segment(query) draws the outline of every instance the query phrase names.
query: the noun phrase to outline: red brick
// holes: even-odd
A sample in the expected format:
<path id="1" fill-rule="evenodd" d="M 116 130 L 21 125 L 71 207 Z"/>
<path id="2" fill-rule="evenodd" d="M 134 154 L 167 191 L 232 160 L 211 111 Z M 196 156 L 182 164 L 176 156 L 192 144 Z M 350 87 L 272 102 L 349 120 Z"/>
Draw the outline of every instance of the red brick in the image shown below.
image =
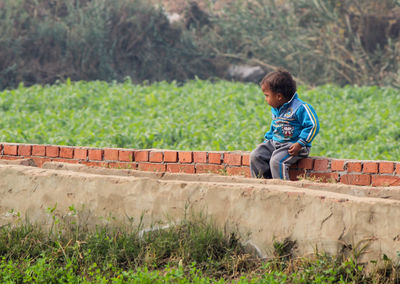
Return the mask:
<path id="1" fill-rule="evenodd" d="M 314 163 L 314 159 L 310 158 L 304 158 L 300 160 L 297 165 L 298 165 L 298 168 L 305 169 L 313 169 Z"/>
<path id="2" fill-rule="evenodd" d="M 45 146 L 41 145 L 33 145 L 32 148 L 32 156 L 45 156 Z"/>
<path id="3" fill-rule="evenodd" d="M 340 182 L 345 184 L 354 185 L 370 185 L 371 183 L 371 177 L 370 175 L 360 174 L 345 174 L 340 177 Z"/>
<path id="4" fill-rule="evenodd" d="M 108 165 L 109 168 L 118 169 L 129 169 L 136 170 L 137 166 L 137 164 L 136 163 L 128 162 L 109 162 Z"/>
<path id="5" fill-rule="evenodd" d="M 174 151 L 164 151 L 164 162 L 169 162 L 176 163 L 178 160 L 178 152 Z"/>
<path id="6" fill-rule="evenodd" d="M 396 173 L 395 171 L 396 175 L 400 175 L 400 163 L 396 163 Z"/>
<path id="7" fill-rule="evenodd" d="M 249 177 L 251 176 L 250 172 L 250 168 L 248 167 L 227 167 L 226 170 L 228 175 L 242 176 Z"/>
<path id="8" fill-rule="evenodd" d="M 193 159 L 195 163 L 207 163 L 207 152 L 193 152 Z"/>
<path id="9" fill-rule="evenodd" d="M 250 166 L 250 154 L 243 154 L 242 157 L 242 165 L 245 166 Z"/>
<path id="10" fill-rule="evenodd" d="M 49 157 L 59 157 L 59 147 L 55 146 L 46 146 L 46 156 Z"/>
<path id="11" fill-rule="evenodd" d="M 240 166 L 241 164 L 242 156 L 241 154 L 233 153 L 225 153 L 224 156 L 224 163 L 228 165 L 235 166 Z"/>
<path id="12" fill-rule="evenodd" d="M 362 170 L 362 166 L 361 162 L 348 162 L 347 165 L 347 172 L 361 172 Z"/>
<path id="13" fill-rule="evenodd" d="M 135 151 L 134 154 L 135 161 L 140 162 L 148 162 L 149 160 L 149 151 Z"/>
<path id="14" fill-rule="evenodd" d="M 107 162 L 97 161 L 81 161 L 81 164 L 83 164 L 90 167 L 103 167 L 107 168 L 108 167 L 108 163 Z"/>
<path id="15" fill-rule="evenodd" d="M 150 152 L 150 162 L 154 162 L 161 163 L 163 160 L 163 152 L 159 151 L 154 151 Z"/>
<path id="16" fill-rule="evenodd" d="M 208 155 L 208 159 L 210 164 L 221 164 L 221 159 L 222 153 L 213 153 L 209 152 Z"/>
<path id="17" fill-rule="evenodd" d="M 24 158 L 17 156 L 16 156 L 0 156 L 0 159 L 7 160 L 19 160 Z"/>
<path id="18" fill-rule="evenodd" d="M 344 171 L 344 167 L 345 161 L 343 160 L 332 160 L 331 163 L 331 170 L 334 171 Z"/>
<path id="19" fill-rule="evenodd" d="M 314 160 L 314 165 L 313 169 L 316 171 L 327 171 L 328 169 L 329 164 L 329 160 L 325 159 L 318 159 Z"/>
<path id="20" fill-rule="evenodd" d="M 74 151 L 74 159 L 86 160 L 87 159 L 88 151 L 87 149 L 79 148 L 75 148 Z"/>
<path id="21" fill-rule="evenodd" d="M 337 182 L 339 178 L 339 174 L 337 173 L 310 173 L 309 176 L 310 177 L 319 181 L 328 183 L 333 182 Z"/>
<path id="22" fill-rule="evenodd" d="M 378 173 L 378 163 L 374 162 L 364 162 L 363 165 L 363 172 L 366 173 Z"/>
<path id="23" fill-rule="evenodd" d="M 89 161 L 99 161 L 103 160 L 103 152 L 105 152 L 101 149 L 89 149 L 88 151 L 88 155 Z"/>
<path id="24" fill-rule="evenodd" d="M 396 186 L 400 185 L 400 177 L 394 176 L 385 176 L 373 175 L 372 178 L 372 186 Z"/>
<path id="25" fill-rule="evenodd" d="M 32 153 L 32 146 L 30 145 L 19 145 L 18 150 L 18 155 L 21 156 L 30 156 Z"/>
<path id="26" fill-rule="evenodd" d="M 8 144 L 4 145 L 4 155 L 9 155 L 16 156 L 18 152 L 18 146 L 16 145 L 6 145 Z"/>
<path id="27" fill-rule="evenodd" d="M 173 173 L 185 173 L 194 174 L 195 172 L 195 166 L 193 165 L 175 164 L 168 164 L 167 167 L 167 171 Z"/>
<path id="28" fill-rule="evenodd" d="M 32 159 L 37 167 L 42 167 L 42 165 L 46 162 L 50 162 L 51 160 L 50 158 L 38 157 L 34 157 L 30 158 Z"/>
<path id="29" fill-rule="evenodd" d="M 148 163 L 139 163 L 138 165 L 138 169 L 142 171 L 162 172 L 164 172 L 166 171 L 166 165 L 164 164 L 156 163 L 158 164 Z"/>
<path id="30" fill-rule="evenodd" d="M 134 157 L 134 151 L 124 150 L 119 150 L 119 161 L 130 162 L 132 162 Z"/>
<path id="31" fill-rule="evenodd" d="M 211 173 L 220 174 L 224 171 L 224 167 L 223 165 L 207 164 L 196 164 L 196 173 Z"/>
<path id="32" fill-rule="evenodd" d="M 380 162 L 379 165 L 379 173 L 391 173 L 389 174 L 393 173 L 394 169 L 394 163 L 392 162 Z"/>
<path id="33" fill-rule="evenodd" d="M 63 158 L 70 158 L 72 159 L 74 155 L 74 149 L 69 147 L 60 147 L 60 157 Z"/>
<path id="34" fill-rule="evenodd" d="M 306 170 L 304 169 L 299 169 L 301 170 L 295 169 L 289 169 L 289 174 L 290 180 L 294 181 L 304 177 L 306 172 Z"/>
<path id="35" fill-rule="evenodd" d="M 51 159 L 52 162 L 68 163 L 76 164 L 80 162 L 78 161 L 80 160 L 68 159 L 54 158 L 56 159 Z"/>
<path id="36" fill-rule="evenodd" d="M 179 162 L 182 163 L 192 163 L 193 161 L 193 153 L 188 151 L 186 152 L 179 152 L 178 154 L 179 158 Z"/>
<path id="37" fill-rule="evenodd" d="M 119 150 L 117 149 L 106 148 L 105 150 L 104 148 L 104 160 L 109 161 L 118 161 L 119 157 Z"/>

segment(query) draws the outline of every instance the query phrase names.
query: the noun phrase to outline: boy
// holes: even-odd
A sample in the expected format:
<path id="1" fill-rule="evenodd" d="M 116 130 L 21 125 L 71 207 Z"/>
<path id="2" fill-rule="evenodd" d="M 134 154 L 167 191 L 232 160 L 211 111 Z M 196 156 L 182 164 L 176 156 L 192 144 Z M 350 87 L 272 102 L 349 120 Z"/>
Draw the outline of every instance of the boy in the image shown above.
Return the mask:
<path id="1" fill-rule="evenodd" d="M 277 70 L 266 75 L 261 81 L 260 86 L 265 96 L 265 100 L 272 108 L 272 120 L 270 129 L 265 135 L 265 141 L 259 145 L 251 152 L 250 159 L 250 168 L 252 176 L 259 178 L 289 179 L 289 169 L 290 165 L 309 155 L 310 151 L 311 143 L 319 131 L 319 124 L 317 115 L 312 106 L 299 99 L 296 90 L 296 83 L 289 72 L 285 70 Z"/>

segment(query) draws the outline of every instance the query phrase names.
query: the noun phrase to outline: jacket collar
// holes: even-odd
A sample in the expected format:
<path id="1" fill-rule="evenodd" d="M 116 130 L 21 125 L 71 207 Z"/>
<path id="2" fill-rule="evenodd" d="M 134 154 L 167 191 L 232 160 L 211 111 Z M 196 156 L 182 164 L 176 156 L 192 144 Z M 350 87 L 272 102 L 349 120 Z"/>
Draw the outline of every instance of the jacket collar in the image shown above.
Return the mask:
<path id="1" fill-rule="evenodd" d="M 291 105 L 294 100 L 298 98 L 298 96 L 297 91 L 288 102 L 284 103 L 281 107 L 275 109 L 278 111 L 278 112 Z"/>

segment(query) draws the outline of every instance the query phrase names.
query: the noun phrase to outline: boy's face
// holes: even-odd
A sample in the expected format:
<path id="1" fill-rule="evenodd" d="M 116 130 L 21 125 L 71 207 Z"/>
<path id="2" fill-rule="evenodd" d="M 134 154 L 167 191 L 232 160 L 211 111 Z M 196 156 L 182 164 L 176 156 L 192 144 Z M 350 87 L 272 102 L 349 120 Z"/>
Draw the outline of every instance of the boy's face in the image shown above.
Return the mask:
<path id="1" fill-rule="evenodd" d="M 262 86 L 262 90 L 265 96 L 265 99 L 266 101 L 270 106 L 274 108 L 278 108 L 284 104 L 285 102 L 282 94 L 273 92 L 266 86 Z"/>

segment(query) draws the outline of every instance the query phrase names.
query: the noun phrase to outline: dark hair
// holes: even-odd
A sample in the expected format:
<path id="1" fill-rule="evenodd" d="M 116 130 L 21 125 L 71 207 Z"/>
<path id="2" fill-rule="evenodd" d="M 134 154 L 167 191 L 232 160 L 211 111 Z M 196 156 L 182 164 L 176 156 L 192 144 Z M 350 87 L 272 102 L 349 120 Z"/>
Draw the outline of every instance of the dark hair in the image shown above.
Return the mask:
<path id="1" fill-rule="evenodd" d="M 290 100 L 296 92 L 296 82 L 288 71 L 283 69 L 278 69 L 278 70 L 268 73 L 262 80 L 259 87 L 263 88 L 267 87 L 271 91 L 275 93 L 279 93 L 283 95 L 286 99 Z"/>

